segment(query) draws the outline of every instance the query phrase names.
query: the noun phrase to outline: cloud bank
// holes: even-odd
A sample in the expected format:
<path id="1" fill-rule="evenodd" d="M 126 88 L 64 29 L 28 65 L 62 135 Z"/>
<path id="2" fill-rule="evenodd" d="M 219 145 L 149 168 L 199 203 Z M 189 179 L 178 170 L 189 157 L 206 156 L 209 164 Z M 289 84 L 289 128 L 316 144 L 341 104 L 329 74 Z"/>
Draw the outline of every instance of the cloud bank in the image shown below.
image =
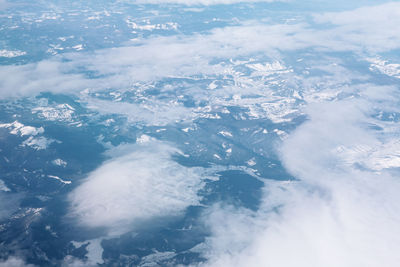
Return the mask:
<path id="1" fill-rule="evenodd" d="M 205 220 L 214 233 L 208 240 L 205 255 L 209 260 L 204 266 L 333 266 L 396 266 L 400 258 L 397 252 L 400 247 L 400 198 L 398 194 L 400 187 L 398 173 L 382 167 L 378 171 L 362 166 L 362 162 L 348 163 L 346 156 L 338 152 L 344 147 L 354 148 L 361 147 L 378 147 L 393 142 L 396 137 L 391 133 L 371 129 L 370 125 L 379 125 L 388 127 L 391 123 L 382 121 L 374 117 L 376 110 L 391 110 L 398 101 L 398 88 L 364 86 L 347 88 L 360 96 L 347 98 L 337 101 L 310 105 L 307 110 L 310 120 L 301 126 L 283 142 L 281 157 L 286 167 L 299 181 L 293 182 L 276 182 L 266 183 L 263 204 L 258 212 L 222 207 L 214 207 L 205 216 Z M 380 157 L 392 160 L 384 156 L 381 152 Z M 391 130 L 398 133 L 398 127 Z M 392 95 L 383 99 L 382 95 Z"/>
<path id="2" fill-rule="evenodd" d="M 266 184 L 262 208 L 256 212 L 238 208 L 219 206 L 212 207 L 203 217 L 212 232 L 201 252 L 208 260 L 204 265 L 215 266 L 279 266 L 396 266 L 400 259 L 397 252 L 400 248 L 400 203 L 398 195 L 400 187 L 394 161 L 399 154 L 398 150 L 381 150 L 396 143 L 399 127 L 376 117 L 377 112 L 398 112 L 398 87 L 371 86 L 366 83 L 359 86 L 343 85 L 361 77 L 335 64 L 318 68 L 333 78 L 324 80 L 320 77 L 297 78 L 306 89 L 301 99 L 309 103 L 321 101 L 304 109 L 310 119 L 284 141 L 281 151 L 281 158 L 286 167 L 299 182 L 271 182 Z M 125 47 L 99 50 L 91 54 L 70 54 L 65 56 L 67 61 L 56 59 L 20 66 L 1 66 L 0 71 L 0 97 L 29 95 L 44 91 L 71 93 L 89 88 L 94 91 L 132 86 L 135 82 L 147 82 L 169 78 L 199 76 L 209 78 L 235 76 L 235 69 L 218 62 L 242 57 L 247 58 L 259 53 L 271 54 L 279 58 L 281 53 L 303 49 L 314 49 L 320 52 L 353 52 L 358 55 L 391 51 L 400 47 L 400 36 L 398 32 L 400 3 L 392 3 L 349 11 L 315 16 L 313 23 L 276 24 L 270 25 L 249 23 L 238 26 L 212 30 L 206 34 L 200 34 L 150 38 Z M 134 228 L 135 224 L 161 216 L 177 215 L 187 207 L 198 203 L 197 191 L 202 187 L 201 177 L 195 169 L 183 167 L 170 158 L 179 151 L 166 144 L 152 141 L 148 143 L 121 147 L 109 153 L 111 159 L 89 175 L 87 179 L 69 195 L 70 215 L 87 227 L 106 227 L 112 235 Z M 153 112 L 143 105 L 95 102 L 88 99 L 87 104 L 98 109 L 129 115 L 133 110 L 141 115 L 130 115 L 132 121 L 142 120 L 154 124 L 165 124 L 181 118 L 181 114 L 189 110 L 181 108 L 170 122 L 164 115 L 162 122 L 153 118 L 170 109 L 160 108 Z M 199 97 L 209 96 L 216 103 L 227 103 L 220 96 L 231 90 L 237 105 L 244 104 L 239 94 L 255 85 L 238 76 L 231 88 L 221 92 L 203 93 Z M 73 71 L 82 67 L 98 75 L 98 79 L 90 79 Z M 169 103 L 172 111 L 181 106 Z"/>
<path id="3" fill-rule="evenodd" d="M 197 204 L 199 200 L 197 192 L 202 186 L 202 180 L 196 169 L 183 167 L 171 159 L 171 155 L 180 152 L 169 145 L 152 140 L 142 144 L 130 145 L 119 147 L 110 152 L 111 159 L 89 175 L 87 179 L 70 194 L 71 209 L 70 216 L 77 218 L 78 222 L 85 226 L 92 227 L 105 227 L 109 229 L 111 234 L 122 233 L 135 227 L 147 220 L 159 217 L 165 217 L 179 215 L 187 206 Z"/>
<path id="4" fill-rule="evenodd" d="M 163 37 L 154 37 L 134 42 L 128 46 L 116 48 L 99 50 L 92 53 L 66 54 L 63 59 L 57 58 L 40 62 L 17 66 L 0 66 L 0 97 L 3 98 L 36 94 L 42 91 L 50 91 L 58 93 L 73 93 L 89 88 L 93 90 L 99 90 L 128 87 L 139 81 L 152 81 L 172 77 L 191 77 L 198 75 L 205 77 L 212 75 L 225 75 L 226 69 L 220 64 L 211 63 L 217 59 L 226 59 L 251 56 L 258 53 L 273 55 L 278 58 L 282 52 L 311 48 L 321 51 L 350 51 L 358 54 L 369 53 L 376 53 L 400 48 L 400 37 L 396 30 L 399 21 L 400 3 L 394 2 L 372 7 L 367 7 L 350 11 L 324 14 L 314 16 L 315 22 L 310 24 L 302 22 L 290 24 L 274 24 L 268 25 L 251 22 L 244 23 L 240 26 L 233 26 L 215 29 L 206 34 L 183 35 Z M 76 74 L 76 69 L 85 69 L 96 74 L 97 79 L 90 79 L 81 74 Z M 319 28 L 327 24 L 328 28 Z"/>
<path id="5" fill-rule="evenodd" d="M 141 0 L 136 0 L 135 3 L 146 4 L 180 4 L 188 6 L 197 5 L 202 5 L 206 6 L 215 5 L 225 5 L 241 3 L 256 3 L 265 2 L 269 3 L 274 2 L 287 2 L 284 0 L 151 0 L 147 1 Z"/>

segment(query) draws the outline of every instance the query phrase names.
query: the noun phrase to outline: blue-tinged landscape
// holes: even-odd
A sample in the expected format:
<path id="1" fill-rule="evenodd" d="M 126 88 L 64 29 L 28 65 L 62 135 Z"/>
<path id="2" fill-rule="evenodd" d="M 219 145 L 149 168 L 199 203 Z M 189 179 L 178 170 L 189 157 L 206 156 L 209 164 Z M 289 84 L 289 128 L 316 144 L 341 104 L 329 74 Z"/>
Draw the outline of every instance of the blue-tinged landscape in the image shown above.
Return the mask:
<path id="1" fill-rule="evenodd" d="M 400 1 L 359 1 L 199 0 L 38 1 L 0 0 L 0 266 L 168 266 L 367 267 L 397 267 L 400 260 L 400 42 Z"/>

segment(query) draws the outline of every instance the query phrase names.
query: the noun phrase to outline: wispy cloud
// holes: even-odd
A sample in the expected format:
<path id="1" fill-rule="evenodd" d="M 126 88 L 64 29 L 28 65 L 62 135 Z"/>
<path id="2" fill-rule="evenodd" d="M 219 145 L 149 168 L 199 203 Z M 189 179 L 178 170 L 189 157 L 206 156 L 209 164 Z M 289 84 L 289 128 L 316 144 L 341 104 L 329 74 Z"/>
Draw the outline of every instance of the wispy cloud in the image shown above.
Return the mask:
<path id="1" fill-rule="evenodd" d="M 330 35 L 327 39 L 331 41 L 336 40 L 340 42 L 343 45 L 347 43 L 353 45 L 357 50 L 364 49 L 368 52 L 382 52 L 393 49 L 398 49 L 400 37 L 394 26 L 400 23 L 400 2 L 390 2 L 381 5 L 359 8 L 351 11 L 332 13 L 319 14 L 314 16 L 316 23 L 324 23 L 337 26 L 333 29 L 326 32 Z"/>
<path id="2" fill-rule="evenodd" d="M 0 86 L 1 90 L 0 95 L 1 98 L 14 97 L 29 96 L 37 94 L 44 91 L 49 91 L 59 93 L 72 93 L 77 90 L 81 90 L 93 84 L 94 83 L 82 75 L 69 73 L 72 69 L 66 64 L 64 64 L 57 60 L 46 60 L 38 63 L 34 63 L 23 65 L 0 66 Z"/>

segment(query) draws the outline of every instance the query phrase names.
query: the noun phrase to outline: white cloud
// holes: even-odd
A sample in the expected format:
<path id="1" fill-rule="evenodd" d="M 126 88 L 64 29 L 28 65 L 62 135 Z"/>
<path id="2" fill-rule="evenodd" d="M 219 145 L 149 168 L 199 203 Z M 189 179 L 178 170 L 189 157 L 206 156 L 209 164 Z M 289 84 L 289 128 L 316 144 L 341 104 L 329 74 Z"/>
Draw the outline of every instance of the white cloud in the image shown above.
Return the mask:
<path id="1" fill-rule="evenodd" d="M 81 225 L 92 227 L 105 227 L 109 229 L 111 234 L 121 233 L 137 226 L 144 221 L 158 217 L 179 215 L 187 206 L 197 204 L 199 200 L 197 192 L 202 186 L 202 181 L 197 169 L 184 167 L 172 160 L 171 156 L 179 151 L 168 145 L 154 140 L 141 144 L 123 146 L 115 149 L 110 152 L 111 159 L 89 175 L 85 181 L 70 194 L 69 199 L 71 203 L 70 215 L 76 218 Z"/>
<path id="2" fill-rule="evenodd" d="M 25 261 L 19 258 L 15 257 L 10 257 L 6 260 L 2 261 L 0 261 L 0 267 L 34 267 L 34 265 L 25 263 Z"/>
<path id="3" fill-rule="evenodd" d="M 204 218 L 214 233 L 205 244 L 209 246 L 202 252 L 210 259 L 205 266 L 328 266 L 360 267 L 397 266 L 400 256 L 397 252 L 400 248 L 400 198 L 398 194 L 400 187 L 398 176 L 386 171 L 384 166 L 380 166 L 380 173 L 348 164 L 341 153 L 337 153 L 337 148 L 343 146 L 366 146 L 375 147 L 385 143 L 389 144 L 397 138 L 390 134 L 384 135 L 378 130 L 373 130 L 367 126 L 380 122 L 372 117 L 376 108 L 383 110 L 398 100 L 397 92 L 393 92 L 393 88 L 383 87 L 373 87 L 373 91 L 380 90 L 383 95 L 393 93 L 391 98 L 384 100 L 376 94 L 365 94 L 361 97 L 352 97 L 338 101 L 311 105 L 307 110 L 310 120 L 301 126 L 283 142 L 281 157 L 285 166 L 300 181 L 294 182 L 270 182 L 266 184 L 263 204 L 257 213 L 241 209 L 215 208 Z M 353 87 L 354 92 L 367 90 L 368 84 L 360 88 Z M 385 151 L 381 149 L 380 158 Z M 387 151 L 391 156 L 393 151 Z"/>
<path id="4" fill-rule="evenodd" d="M 349 25 L 353 25 L 353 27 L 357 27 L 360 29 L 366 29 L 366 25 L 370 26 L 374 25 L 373 31 L 374 29 L 375 31 L 377 26 L 381 26 L 383 24 L 392 24 L 398 22 L 400 14 L 400 2 L 389 2 L 378 5 L 363 7 L 348 11 L 327 13 L 320 15 L 315 15 L 316 21 L 320 23 L 330 23 L 343 26 Z"/>
<path id="5" fill-rule="evenodd" d="M 68 63 L 62 63 L 56 60 L 46 60 L 38 63 L 32 63 L 24 65 L 18 65 L 0 66 L 0 98 L 17 97 L 34 95 L 39 93 L 48 91 L 60 93 L 72 93 L 77 90 L 81 90 L 92 85 L 93 82 L 79 74 L 66 73 L 72 70 Z"/>
<path id="6" fill-rule="evenodd" d="M 136 41 L 125 47 L 98 50 L 92 53 L 67 54 L 63 56 L 67 60 L 63 61 L 59 58 L 18 66 L 0 66 L 0 97 L 22 96 L 36 94 L 42 91 L 72 93 L 89 88 L 93 90 L 103 90 L 109 88 L 126 88 L 139 81 L 152 81 L 172 77 L 192 77 L 198 75 L 202 77 L 213 77 L 226 74 L 227 68 L 223 64 L 211 62 L 216 59 L 247 58 L 259 53 L 267 54 L 279 59 L 281 52 L 290 51 L 306 48 L 313 48 L 325 51 L 351 51 L 361 54 L 367 52 L 374 53 L 400 48 L 400 37 L 396 31 L 399 21 L 400 3 L 391 3 L 349 11 L 323 14 L 314 16 L 317 24 L 301 22 L 288 24 L 273 24 L 267 25 L 252 21 L 245 22 L 241 25 L 215 29 L 206 34 L 180 35 L 161 37 L 154 37 L 140 41 Z M 97 79 L 90 79 L 81 74 L 76 74 L 76 69 L 85 68 L 103 76 Z M 329 27 L 321 29 L 320 25 L 328 23 Z M 366 21 L 365 17 L 371 18 Z"/>
<path id="7" fill-rule="evenodd" d="M 126 116 L 129 122 L 136 123 L 145 123 L 148 125 L 155 125 L 159 126 L 180 121 L 183 121 L 193 117 L 191 109 L 185 107 L 181 104 L 175 101 L 165 103 L 160 101 L 152 100 L 137 104 L 138 103 L 115 102 L 95 99 L 93 98 L 87 98 L 87 107 L 93 110 L 95 110 L 103 114 L 120 114 Z"/>
<path id="8" fill-rule="evenodd" d="M 311 119 L 283 141 L 281 158 L 289 171 L 301 181 L 290 183 L 269 183 L 265 189 L 265 197 L 260 212 L 216 206 L 205 217 L 213 233 L 207 242 L 209 249 L 203 252 L 211 266 L 258 266 L 262 263 L 267 266 L 352 266 L 396 266 L 400 259 L 397 252 L 400 248 L 400 203 L 398 195 L 400 185 L 397 177 L 386 172 L 386 168 L 397 167 L 399 155 L 394 137 L 398 135 L 398 127 L 393 131 L 396 135 L 385 136 L 386 132 L 375 132 L 364 125 L 383 124 L 370 117 L 375 108 L 399 111 L 388 99 L 396 99 L 397 91 L 391 88 L 364 84 L 362 89 L 343 85 L 361 77 L 337 65 L 318 66 L 318 70 L 329 72 L 330 79 L 324 77 L 298 78 L 304 86 L 302 97 L 307 103 L 324 102 L 310 106 L 305 110 Z M 0 97 L 28 95 L 44 91 L 70 93 L 90 88 L 97 90 L 128 87 L 138 81 L 151 81 L 171 77 L 192 77 L 198 75 L 214 79 L 218 75 L 232 76 L 235 84 L 220 91 L 218 86 L 204 93 L 191 88 L 190 93 L 199 93 L 199 98 L 209 99 L 214 104 L 233 104 L 254 107 L 259 103 L 269 104 L 268 111 L 276 107 L 277 115 L 293 109 L 290 101 L 268 103 L 273 95 L 262 83 L 242 77 L 231 64 L 212 64 L 214 59 L 246 58 L 258 53 L 269 54 L 279 57 L 280 51 L 291 51 L 306 48 L 315 48 L 321 51 L 351 51 L 359 54 L 387 51 L 400 48 L 400 36 L 398 32 L 400 3 L 392 3 L 350 11 L 314 16 L 316 25 L 306 23 L 262 25 L 251 22 L 238 26 L 212 30 L 206 34 L 200 34 L 150 38 L 127 47 L 99 50 L 91 54 L 65 55 L 70 61 L 66 63 L 56 59 L 28 65 L 0 67 Z M 87 179 L 70 194 L 71 214 L 83 225 L 90 227 L 107 227 L 111 234 L 124 232 L 139 223 L 153 218 L 179 214 L 189 205 L 198 204 L 197 190 L 203 186 L 197 169 L 183 167 L 171 159 L 171 155 L 179 150 L 153 140 L 142 144 L 121 147 L 110 153 L 111 159 L 89 175 Z M 148 124 L 161 125 L 184 119 L 192 114 L 180 104 L 150 99 L 151 108 L 145 103 L 137 104 L 95 100 L 84 97 L 88 107 L 107 113 L 125 114 L 132 121 L 144 121 Z M 98 79 L 89 79 L 73 71 L 83 66 L 105 77 Z M 264 98 L 252 100 L 242 98 L 243 91 L 262 94 Z M 371 153 L 353 156 L 358 147 L 368 147 L 380 153 Z M 274 64 L 252 64 L 247 65 L 268 73 Z M 342 91 L 353 94 L 351 99 L 338 100 L 337 96 Z M 198 0 L 190 3 L 209 4 L 225 2 Z M 385 72 L 394 73 L 398 66 L 392 66 Z M 282 71 L 281 65 L 275 64 L 275 70 Z M 255 117 L 262 112 L 254 108 Z M 277 205 L 280 212 L 272 212 Z"/>
<path id="9" fill-rule="evenodd" d="M 395 26 L 400 24 L 400 2 L 391 2 L 380 5 L 359 8 L 355 10 L 335 13 L 328 13 L 320 15 L 315 15 L 315 19 L 317 23 L 327 23 L 335 25 L 337 26 L 333 29 L 327 31 L 327 40 L 331 41 L 336 40 L 345 45 L 345 43 L 354 45 L 359 50 L 364 49 L 370 52 L 382 52 L 393 49 L 398 49 L 399 47 L 400 36 Z"/>
<path id="10" fill-rule="evenodd" d="M 287 2 L 287 0 L 136 0 L 133 2 L 143 4 L 180 4 L 188 6 L 197 5 L 202 5 L 206 6 L 213 5 L 217 5 L 224 4 L 222 5 L 241 3 L 250 3 L 269 2 L 267 3 L 274 2 Z"/>
<path id="11" fill-rule="evenodd" d="M 6 9 L 9 5 L 8 1 L 6 0 L 0 0 L 0 10 Z"/>

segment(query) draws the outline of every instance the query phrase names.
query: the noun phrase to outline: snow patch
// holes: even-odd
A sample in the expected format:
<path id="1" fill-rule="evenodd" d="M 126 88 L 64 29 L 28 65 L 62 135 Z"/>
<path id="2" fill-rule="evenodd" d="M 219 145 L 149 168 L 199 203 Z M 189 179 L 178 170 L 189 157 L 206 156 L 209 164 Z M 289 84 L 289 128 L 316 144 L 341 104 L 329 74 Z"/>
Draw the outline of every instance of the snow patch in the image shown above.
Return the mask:
<path id="1" fill-rule="evenodd" d="M 0 124 L 0 128 L 5 128 L 10 129 L 10 133 L 16 135 L 24 136 L 28 135 L 33 136 L 44 133 L 44 131 L 43 127 L 35 128 L 37 127 L 30 126 L 26 126 L 23 124 L 17 121 L 12 122 L 14 123 L 10 123 Z"/>
<path id="2" fill-rule="evenodd" d="M 53 139 L 49 139 L 43 136 L 39 137 L 30 136 L 29 138 L 25 140 L 22 144 L 22 146 L 28 146 L 33 148 L 34 149 L 39 150 L 43 150 L 47 148 L 50 144 L 54 142 L 54 140 Z"/>
<path id="3" fill-rule="evenodd" d="M 26 52 L 22 51 L 14 50 L 14 51 L 2 49 L 1 51 L 0 49 L 0 57 L 3 57 L 10 58 L 22 56 L 27 54 Z"/>
<path id="4" fill-rule="evenodd" d="M 219 134 L 223 135 L 221 136 L 229 137 L 233 137 L 232 133 L 231 133 L 227 131 L 220 131 Z"/>
<path id="5" fill-rule="evenodd" d="M 75 110 L 73 107 L 68 104 L 60 104 L 54 107 L 39 107 L 32 109 L 32 113 L 35 114 L 37 113 L 40 117 L 50 121 L 72 121 Z"/>
<path id="6" fill-rule="evenodd" d="M 0 180 L 0 191 L 8 192 L 11 191 L 6 185 L 3 180 Z"/>
<path id="7" fill-rule="evenodd" d="M 67 162 L 59 158 L 54 160 L 53 159 L 52 163 L 57 166 L 65 167 L 67 166 Z"/>
<path id="8" fill-rule="evenodd" d="M 377 70 L 382 73 L 388 76 L 394 77 L 400 79 L 400 64 L 389 63 L 387 60 L 383 60 L 378 58 L 370 58 L 366 60 L 369 61 L 371 63 L 370 68 L 371 71 Z"/>
<path id="9" fill-rule="evenodd" d="M 62 183 L 66 184 L 70 184 L 73 182 L 66 180 L 64 180 L 57 176 L 51 175 L 46 175 L 50 178 L 55 179 L 61 182 Z"/>

